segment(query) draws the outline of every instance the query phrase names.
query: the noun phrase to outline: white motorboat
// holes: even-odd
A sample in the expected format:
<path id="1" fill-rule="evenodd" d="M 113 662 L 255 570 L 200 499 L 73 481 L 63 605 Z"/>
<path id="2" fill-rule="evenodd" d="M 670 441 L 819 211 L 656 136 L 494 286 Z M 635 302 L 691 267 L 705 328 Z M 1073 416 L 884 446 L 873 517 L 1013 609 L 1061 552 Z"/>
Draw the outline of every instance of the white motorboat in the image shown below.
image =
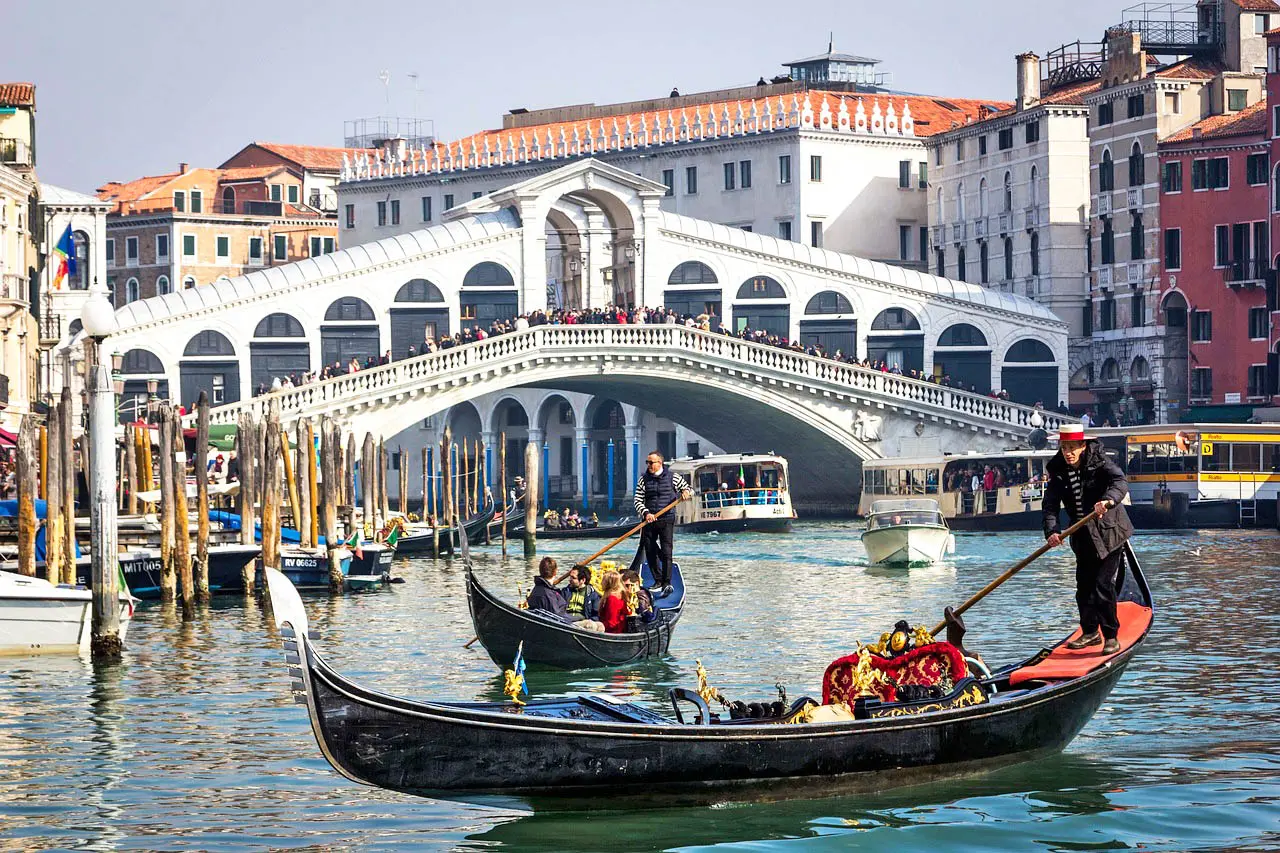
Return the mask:
<path id="1" fill-rule="evenodd" d="M 52 585 L 45 580 L 0 570 L 0 655 L 63 652 L 87 652 L 90 644 L 92 624 L 92 594 L 88 588 Z M 120 634 L 123 641 L 134 610 L 134 599 L 125 591 L 119 595 L 120 609 Z"/>
<path id="2" fill-rule="evenodd" d="M 861 536 L 871 565 L 929 565 L 942 560 L 946 554 L 954 552 L 954 537 L 944 520 L 937 501 L 929 499 L 878 500 L 872 504 L 866 531 Z"/>

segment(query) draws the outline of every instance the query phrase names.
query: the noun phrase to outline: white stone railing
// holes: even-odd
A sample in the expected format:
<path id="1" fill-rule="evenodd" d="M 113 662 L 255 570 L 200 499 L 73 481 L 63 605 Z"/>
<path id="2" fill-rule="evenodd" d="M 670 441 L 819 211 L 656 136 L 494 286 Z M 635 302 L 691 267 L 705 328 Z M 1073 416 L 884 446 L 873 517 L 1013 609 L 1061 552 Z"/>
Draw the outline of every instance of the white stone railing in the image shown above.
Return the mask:
<path id="1" fill-rule="evenodd" d="M 426 387 L 460 385 L 502 368 L 517 367 L 536 358 L 575 356 L 594 358 L 642 356 L 647 359 L 698 356 L 710 365 L 753 372 L 801 385 L 809 383 L 840 386 L 925 415 L 946 416 L 971 425 L 1020 433 L 1029 430 L 1033 408 L 924 381 L 678 325 L 544 325 L 290 389 L 270 393 L 211 410 L 212 423 L 234 423 L 243 410 L 261 418 L 271 401 L 278 401 L 283 420 L 337 412 Z M 1041 411 L 1046 430 L 1054 430 L 1063 419 L 1054 413 Z"/>

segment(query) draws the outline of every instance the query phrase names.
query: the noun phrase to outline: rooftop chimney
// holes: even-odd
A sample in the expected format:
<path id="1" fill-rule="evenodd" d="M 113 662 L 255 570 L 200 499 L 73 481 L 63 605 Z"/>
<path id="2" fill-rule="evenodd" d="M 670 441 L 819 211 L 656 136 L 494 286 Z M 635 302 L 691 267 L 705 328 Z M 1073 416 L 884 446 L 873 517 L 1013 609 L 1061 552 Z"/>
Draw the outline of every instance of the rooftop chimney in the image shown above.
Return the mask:
<path id="1" fill-rule="evenodd" d="M 188 170 L 189 164 L 186 162 L 179 162 L 179 174 L 186 174 Z"/>
<path id="2" fill-rule="evenodd" d="M 1041 99 L 1039 57 L 1031 51 L 1017 56 L 1017 83 L 1016 110 L 1021 111 L 1035 105 Z"/>

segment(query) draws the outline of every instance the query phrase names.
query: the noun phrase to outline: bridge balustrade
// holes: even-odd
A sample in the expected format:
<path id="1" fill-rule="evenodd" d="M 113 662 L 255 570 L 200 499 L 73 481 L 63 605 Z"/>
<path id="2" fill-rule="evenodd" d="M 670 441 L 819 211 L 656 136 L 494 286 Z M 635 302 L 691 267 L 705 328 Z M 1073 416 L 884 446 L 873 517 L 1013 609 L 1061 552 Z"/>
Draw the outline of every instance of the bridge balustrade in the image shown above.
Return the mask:
<path id="1" fill-rule="evenodd" d="M 749 366 L 844 387 L 955 414 L 965 421 L 987 421 L 1027 431 L 1033 408 L 916 379 L 678 325 L 542 325 L 306 385 L 286 389 L 214 409 L 210 418 L 217 423 L 233 423 L 241 410 L 262 414 L 271 400 L 278 401 L 282 415 L 338 411 L 382 390 L 407 392 L 423 385 L 470 381 L 475 372 L 518 364 L 530 357 L 584 354 L 663 356 L 678 352 L 698 354 L 711 360 Z M 1063 418 L 1055 414 L 1041 411 L 1045 430 L 1055 430 Z"/>

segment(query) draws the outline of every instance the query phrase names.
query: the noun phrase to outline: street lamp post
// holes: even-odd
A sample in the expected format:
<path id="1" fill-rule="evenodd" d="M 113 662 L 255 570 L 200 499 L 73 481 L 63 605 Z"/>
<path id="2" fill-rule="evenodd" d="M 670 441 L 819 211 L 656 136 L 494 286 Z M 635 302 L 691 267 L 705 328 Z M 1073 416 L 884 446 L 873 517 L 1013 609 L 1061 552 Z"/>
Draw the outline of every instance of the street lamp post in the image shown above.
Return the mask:
<path id="1" fill-rule="evenodd" d="M 91 651 L 94 657 L 105 659 L 120 658 L 123 648 L 120 632 L 119 590 L 117 580 L 117 545 L 113 429 L 115 418 L 115 395 L 111 374 L 107 366 L 101 362 L 99 350 L 102 340 L 116 330 L 115 311 L 106 297 L 106 291 L 95 281 L 81 312 L 82 327 L 89 339 L 86 343 L 86 386 L 88 390 L 88 439 L 90 462 L 90 493 L 93 611 Z"/>

